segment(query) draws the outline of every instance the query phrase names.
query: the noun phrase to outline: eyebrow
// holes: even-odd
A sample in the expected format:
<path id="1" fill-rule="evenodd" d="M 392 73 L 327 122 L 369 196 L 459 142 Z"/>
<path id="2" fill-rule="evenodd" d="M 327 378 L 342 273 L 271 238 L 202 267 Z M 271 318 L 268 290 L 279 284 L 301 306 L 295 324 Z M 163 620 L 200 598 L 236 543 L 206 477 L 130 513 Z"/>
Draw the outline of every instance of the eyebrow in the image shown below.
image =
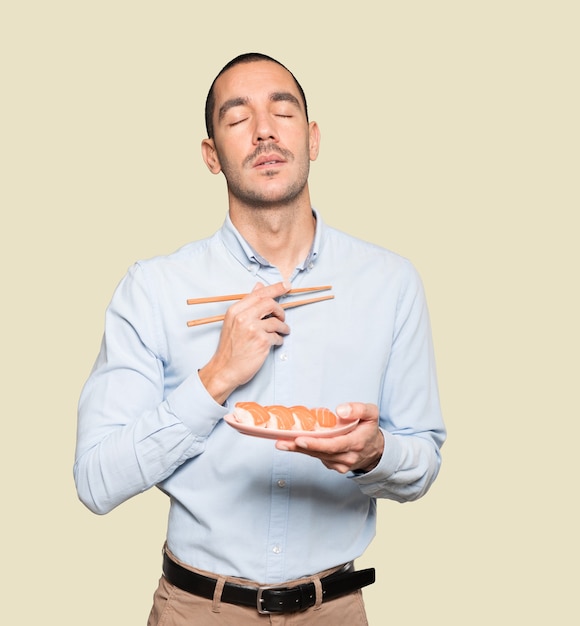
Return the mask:
<path id="1" fill-rule="evenodd" d="M 222 120 L 224 116 L 230 109 L 238 106 L 242 106 L 247 105 L 249 101 L 248 98 L 239 97 L 228 100 L 220 107 L 218 115 L 218 119 Z"/>
<path id="2" fill-rule="evenodd" d="M 300 104 L 298 99 L 294 95 L 289 92 L 275 92 L 270 95 L 270 100 L 273 102 L 279 102 L 283 101 L 293 103 L 296 107 L 300 108 Z"/>
<path id="3" fill-rule="evenodd" d="M 226 101 L 219 109 L 218 115 L 218 119 L 222 120 L 226 113 L 231 109 L 235 107 L 248 105 L 250 100 L 246 97 L 237 97 Z M 289 92 L 273 92 L 269 97 L 270 101 L 275 102 L 289 102 L 293 104 L 298 108 L 300 108 L 300 102 L 294 95 Z"/>

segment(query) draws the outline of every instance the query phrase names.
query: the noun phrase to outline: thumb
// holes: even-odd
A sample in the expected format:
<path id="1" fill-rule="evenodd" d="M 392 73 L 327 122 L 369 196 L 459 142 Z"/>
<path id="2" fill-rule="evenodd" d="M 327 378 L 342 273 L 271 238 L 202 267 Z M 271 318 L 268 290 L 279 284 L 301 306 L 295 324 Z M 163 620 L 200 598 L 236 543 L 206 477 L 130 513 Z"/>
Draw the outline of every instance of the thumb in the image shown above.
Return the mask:
<path id="1" fill-rule="evenodd" d="M 357 419 L 353 417 L 353 406 L 349 403 L 345 403 L 337 406 L 336 408 L 336 412 L 339 417 L 343 419 Z"/>
<path id="2" fill-rule="evenodd" d="M 366 421 L 378 420 L 378 406 L 371 404 L 367 404 L 359 402 L 354 402 L 350 403 L 345 403 L 341 404 L 336 407 L 336 412 L 339 417 L 346 420 L 368 420 Z"/>

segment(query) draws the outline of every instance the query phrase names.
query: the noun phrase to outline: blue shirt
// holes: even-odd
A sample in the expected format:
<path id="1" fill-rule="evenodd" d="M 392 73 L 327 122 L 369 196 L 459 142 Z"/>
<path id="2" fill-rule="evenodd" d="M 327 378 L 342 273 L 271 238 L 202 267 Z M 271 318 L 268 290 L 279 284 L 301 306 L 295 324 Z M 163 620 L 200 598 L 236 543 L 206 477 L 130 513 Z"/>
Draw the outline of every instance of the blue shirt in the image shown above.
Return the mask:
<path id="1" fill-rule="evenodd" d="M 326 226 L 318 215 L 312 251 L 291 278 L 293 288 L 331 284 L 334 299 L 285 311 L 291 333 L 273 350 L 253 380 L 238 388 L 223 406 L 215 402 L 202 385 L 197 373 L 216 351 L 221 323 L 188 328 L 187 320 L 224 313 L 229 303 L 187 306 L 187 298 L 249 292 L 258 280 L 267 285 L 283 279 L 277 269 L 256 254 L 227 218 L 222 228 L 209 239 L 191 243 L 172 254 L 136 263 L 120 283 L 107 310 L 103 345 L 80 399 L 74 475 L 80 499 L 95 513 L 103 514 L 137 494 L 157 485 L 170 498 L 167 545 L 181 561 L 208 571 L 270 583 L 298 578 L 353 560 L 362 554 L 375 534 L 376 497 L 406 502 L 424 495 L 438 473 L 445 432 L 440 411 L 428 313 L 420 279 L 409 260 Z M 273 441 L 240 434 L 222 419 L 241 400 L 272 404 L 334 407 L 349 400 L 378 404 L 386 450 L 376 468 L 365 474 L 330 471 L 318 460 L 302 454 L 277 450 Z"/>

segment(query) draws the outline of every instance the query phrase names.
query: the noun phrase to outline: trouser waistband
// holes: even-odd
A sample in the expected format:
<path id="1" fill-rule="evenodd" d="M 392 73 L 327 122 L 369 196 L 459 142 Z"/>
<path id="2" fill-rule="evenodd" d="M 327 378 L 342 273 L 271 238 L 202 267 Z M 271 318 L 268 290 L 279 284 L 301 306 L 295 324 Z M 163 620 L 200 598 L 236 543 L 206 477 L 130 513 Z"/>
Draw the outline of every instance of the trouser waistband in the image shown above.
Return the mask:
<path id="1" fill-rule="evenodd" d="M 316 586 L 313 581 L 294 584 L 290 582 L 280 585 L 270 585 L 260 586 L 244 585 L 226 582 L 221 593 L 221 601 L 237 605 L 255 607 L 259 613 L 283 613 L 300 611 L 314 606 L 316 602 Z M 163 574 L 171 584 L 189 593 L 209 599 L 213 598 L 217 583 L 217 579 L 190 570 L 177 563 L 164 551 L 163 564 Z M 322 602 L 345 595 L 373 583 L 375 579 L 375 572 L 374 568 L 357 571 L 345 571 L 341 570 L 320 579 Z"/>

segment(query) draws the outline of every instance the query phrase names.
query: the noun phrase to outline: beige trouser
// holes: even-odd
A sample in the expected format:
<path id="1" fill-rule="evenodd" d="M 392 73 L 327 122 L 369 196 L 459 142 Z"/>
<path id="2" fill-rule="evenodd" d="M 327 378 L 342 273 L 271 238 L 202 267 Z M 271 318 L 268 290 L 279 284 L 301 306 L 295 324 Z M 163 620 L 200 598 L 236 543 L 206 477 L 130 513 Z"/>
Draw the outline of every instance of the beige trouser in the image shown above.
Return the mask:
<path id="1" fill-rule="evenodd" d="M 159 581 L 147 626 L 253 626 L 257 624 L 279 626 L 303 626 L 315 624 L 319 626 L 368 626 L 361 590 L 323 603 L 318 600 L 315 606 L 307 610 L 293 613 L 263 615 L 258 613 L 256 609 L 221 602 L 220 594 L 225 582 L 230 582 L 247 585 L 249 581 L 227 577 L 218 577 L 206 572 L 192 568 L 182 563 L 172 555 L 168 554 L 174 561 L 190 570 L 217 578 L 216 593 L 214 599 L 210 600 L 191 594 L 172 585 L 163 577 Z M 321 572 L 318 576 L 306 578 L 291 582 L 295 584 L 312 581 L 319 592 L 320 588 L 319 579 L 332 572 Z"/>

